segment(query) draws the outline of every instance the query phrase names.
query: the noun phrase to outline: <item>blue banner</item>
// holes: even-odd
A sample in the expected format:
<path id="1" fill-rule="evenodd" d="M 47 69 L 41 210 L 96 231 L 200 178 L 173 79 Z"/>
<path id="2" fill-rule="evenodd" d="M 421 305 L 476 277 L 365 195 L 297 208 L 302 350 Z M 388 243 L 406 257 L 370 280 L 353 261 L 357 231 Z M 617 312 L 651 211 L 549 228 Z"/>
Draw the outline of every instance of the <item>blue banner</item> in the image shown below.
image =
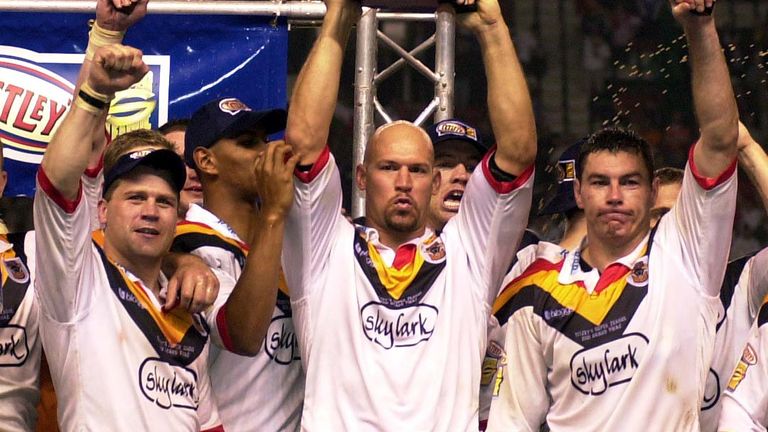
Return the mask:
<path id="1" fill-rule="evenodd" d="M 107 128 L 113 136 L 138 128 L 155 128 L 172 119 L 188 117 L 202 104 L 217 97 L 236 96 L 254 109 L 286 106 L 287 48 L 287 25 L 283 20 L 276 22 L 267 17 L 179 15 L 150 15 L 129 30 L 124 43 L 142 50 L 150 71 L 142 81 L 124 92 L 119 92 L 111 105 Z M 0 17 L 0 137 L 4 144 L 5 168 L 10 178 L 4 194 L 8 196 L 33 196 L 35 172 L 51 136 L 55 132 L 72 100 L 72 93 L 87 44 L 89 15 L 68 14 L 3 13 Z"/>

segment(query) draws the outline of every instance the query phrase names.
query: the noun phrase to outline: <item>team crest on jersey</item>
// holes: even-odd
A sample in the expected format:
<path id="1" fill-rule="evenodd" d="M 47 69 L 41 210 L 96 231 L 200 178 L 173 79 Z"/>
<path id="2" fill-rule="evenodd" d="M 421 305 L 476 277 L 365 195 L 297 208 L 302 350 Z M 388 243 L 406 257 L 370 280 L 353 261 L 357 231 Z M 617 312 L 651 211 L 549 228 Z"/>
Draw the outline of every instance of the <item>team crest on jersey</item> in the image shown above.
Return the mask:
<path id="1" fill-rule="evenodd" d="M 3 259 L 3 263 L 7 272 L 9 278 L 15 282 L 22 284 L 29 282 L 29 273 L 27 268 L 19 257 L 8 259 Z"/>
<path id="2" fill-rule="evenodd" d="M 733 373 L 728 385 L 728 390 L 733 391 L 737 388 L 746 376 L 749 367 L 757 364 L 758 358 L 754 348 L 748 343 L 745 347 L 740 360 Z"/>
<path id="3" fill-rule="evenodd" d="M 277 363 L 283 365 L 288 365 L 295 361 L 300 360 L 300 354 L 298 342 L 295 332 L 292 319 L 290 315 L 281 315 L 272 318 L 267 334 L 264 340 L 264 345 L 265 351 L 269 357 Z"/>
<path id="4" fill-rule="evenodd" d="M 424 304 L 418 304 L 397 308 L 377 302 L 370 302 L 361 309 L 362 326 L 365 335 L 369 340 L 386 349 L 415 346 L 420 343 L 428 341 L 434 333 L 437 322 L 439 311 L 435 306 Z"/>
<path id="5" fill-rule="evenodd" d="M 446 253 L 444 244 L 440 238 L 433 235 L 421 244 L 421 251 L 425 261 L 434 264 L 440 263 L 445 261 Z"/>
<path id="6" fill-rule="evenodd" d="M 593 348 L 580 350 L 573 355 L 570 364 L 572 385 L 579 391 L 586 395 L 598 396 L 604 393 L 611 387 L 627 383 L 632 380 L 634 374 L 639 367 L 649 343 L 648 338 L 640 333 L 632 333 Z"/>
<path id="7" fill-rule="evenodd" d="M 631 270 L 629 276 L 631 283 L 636 286 L 647 286 L 649 278 L 648 265 L 648 257 L 647 255 L 636 261 Z"/>
<path id="8" fill-rule="evenodd" d="M 219 101 L 219 106 L 220 110 L 234 116 L 235 115 L 243 111 L 252 111 L 249 107 L 239 100 L 235 98 L 227 98 Z"/>

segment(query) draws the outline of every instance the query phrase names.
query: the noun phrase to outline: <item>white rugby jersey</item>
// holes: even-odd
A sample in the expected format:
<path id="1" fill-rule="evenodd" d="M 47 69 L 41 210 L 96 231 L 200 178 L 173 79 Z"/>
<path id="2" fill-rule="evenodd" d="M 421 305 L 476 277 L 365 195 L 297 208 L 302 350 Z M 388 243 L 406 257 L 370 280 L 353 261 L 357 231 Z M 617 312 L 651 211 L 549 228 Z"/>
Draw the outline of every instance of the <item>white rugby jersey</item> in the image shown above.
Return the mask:
<path id="1" fill-rule="evenodd" d="M 136 277 L 105 257 L 98 234 L 92 238 L 90 229 L 92 208 L 84 203 L 82 191 L 75 201 L 67 200 L 56 191 L 41 169 L 38 173 L 38 191 L 35 197 L 36 256 L 46 266 L 37 266 L 35 290 L 40 310 L 40 334 L 45 348 L 57 394 L 59 423 L 62 430 L 108 430 L 113 431 L 168 430 L 179 431 L 222 430 L 214 408 L 199 402 L 210 399 L 210 383 L 207 370 L 208 340 L 208 324 L 198 315 L 193 316 L 178 309 L 168 313 L 161 312 L 161 302 Z M 218 337 L 214 329 L 212 336 Z"/>
<path id="2" fill-rule="evenodd" d="M 764 297 L 768 294 L 768 249 L 764 249 L 758 253 L 749 255 L 733 261 L 728 264 L 721 290 L 720 297 L 725 316 L 721 316 L 716 328 L 715 347 L 706 384 L 700 419 L 702 432 L 716 432 L 722 406 L 721 399 L 733 371 L 739 361 Z"/>
<path id="3" fill-rule="evenodd" d="M 482 373 L 480 389 L 480 403 L 479 418 L 481 431 L 486 431 L 492 398 L 498 394 L 499 386 L 502 382 L 504 345 L 506 332 L 506 321 L 500 322 L 497 316 L 493 314 L 489 317 L 487 330 L 488 342 L 482 366 Z M 518 276 L 536 259 L 545 258 L 553 262 L 562 259 L 566 251 L 559 245 L 544 241 L 539 241 L 520 250 L 516 255 L 516 262 L 509 272 L 505 276 L 501 286 L 505 287 Z M 494 311 L 499 307 L 495 301 Z"/>
<path id="4" fill-rule="evenodd" d="M 718 296 L 726 264 L 736 200 L 735 163 L 716 180 L 701 178 L 690 159 L 678 201 L 667 217 L 662 218 L 655 230 L 630 253 L 607 267 L 601 275 L 594 269 L 584 269 L 578 248 L 556 263 L 538 259 L 507 286 L 499 296 L 503 305 L 496 314 L 508 319 L 504 358 L 506 363 L 498 396 L 492 403 L 488 430 L 536 431 L 545 420 L 553 431 L 621 430 L 699 431 L 699 412 L 713 349 L 716 323 L 721 304 Z"/>
<path id="5" fill-rule="evenodd" d="M 2 264 L 0 271 L 2 277 L 0 293 L 0 428 L 4 431 L 27 431 L 34 430 L 37 417 L 36 405 L 39 399 L 39 376 L 41 352 L 41 346 L 38 336 L 38 310 L 33 291 L 31 273 L 27 263 L 28 259 L 25 248 L 25 234 L 0 235 L 0 257 Z"/>
<path id="6" fill-rule="evenodd" d="M 299 429 L 304 393 L 304 375 L 300 360 L 300 354 L 294 330 L 288 294 L 281 276 L 281 285 L 278 293 L 270 327 L 259 352 L 255 357 L 246 357 L 238 355 L 213 345 L 211 349 L 209 367 L 213 391 L 224 427 L 228 432 L 249 431 L 290 431 Z M 217 268 L 231 276 L 233 283 L 239 279 L 249 250 L 248 246 L 223 222 L 204 208 L 193 204 L 186 215 L 186 220 L 179 223 L 172 250 L 193 253 L 201 257 L 213 268 Z M 223 306 L 231 292 L 220 291 L 215 305 Z"/>
<path id="7" fill-rule="evenodd" d="M 485 350 L 486 324 L 493 299 L 524 230 L 530 207 L 533 168 L 528 169 L 513 182 L 499 183 L 490 172 L 488 155 L 469 180 L 459 213 L 450 220 L 439 237 L 429 232 L 394 251 L 379 244 L 377 231 L 353 226 L 341 214 L 341 187 L 336 163 L 327 148 L 308 173 L 296 173 L 294 206 L 289 215 L 282 261 L 289 287 L 302 360 L 307 376 L 302 428 L 306 430 L 477 431 L 478 421 L 478 393 L 482 360 Z"/>
<path id="8" fill-rule="evenodd" d="M 768 324 L 768 301 L 762 305 L 757 320 L 750 331 L 748 340 L 722 398 L 721 406 L 722 410 L 717 430 L 730 432 L 765 431 L 768 426 Z"/>

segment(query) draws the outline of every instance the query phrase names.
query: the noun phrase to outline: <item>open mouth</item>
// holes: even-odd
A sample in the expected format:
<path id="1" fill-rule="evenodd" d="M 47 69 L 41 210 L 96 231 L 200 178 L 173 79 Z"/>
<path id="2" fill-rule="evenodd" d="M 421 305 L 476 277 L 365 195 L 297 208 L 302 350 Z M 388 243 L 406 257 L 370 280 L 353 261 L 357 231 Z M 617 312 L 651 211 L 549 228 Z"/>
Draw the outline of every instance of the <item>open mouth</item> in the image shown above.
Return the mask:
<path id="1" fill-rule="evenodd" d="M 413 206 L 413 202 L 410 198 L 406 197 L 401 197 L 394 200 L 394 205 L 396 209 L 404 211 L 410 210 Z"/>
<path id="2" fill-rule="evenodd" d="M 159 230 L 153 228 L 147 227 L 142 227 L 144 228 L 139 228 L 135 230 L 135 232 L 148 236 L 156 236 L 160 234 Z"/>
<path id="3" fill-rule="evenodd" d="M 461 199 L 462 200 L 464 192 L 463 190 L 454 190 L 446 194 L 443 200 L 443 207 L 447 210 L 453 212 L 457 212 L 459 208 Z"/>

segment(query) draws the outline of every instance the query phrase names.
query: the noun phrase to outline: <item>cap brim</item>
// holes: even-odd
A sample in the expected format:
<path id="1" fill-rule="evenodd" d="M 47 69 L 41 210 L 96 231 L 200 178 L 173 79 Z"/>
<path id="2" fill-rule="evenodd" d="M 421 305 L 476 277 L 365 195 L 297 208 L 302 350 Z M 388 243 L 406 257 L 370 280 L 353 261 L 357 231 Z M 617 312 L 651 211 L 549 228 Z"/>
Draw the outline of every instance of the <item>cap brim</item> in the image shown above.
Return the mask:
<path id="1" fill-rule="evenodd" d="M 441 144 L 451 142 L 455 142 L 470 143 L 483 157 L 488 151 L 490 149 L 483 144 L 472 139 L 454 135 L 446 135 L 433 140 L 433 146 L 436 150 Z"/>
<path id="2" fill-rule="evenodd" d="M 158 170 L 166 171 L 170 173 L 172 182 L 171 186 L 178 194 L 183 188 L 186 181 L 186 167 L 182 159 L 176 153 L 171 150 L 165 149 L 161 149 L 153 151 L 140 159 L 117 160 L 119 161 L 108 173 L 105 173 L 105 179 L 103 192 L 104 194 L 115 181 L 124 176 L 139 166 L 148 166 Z M 124 154 L 120 159 L 125 158 Z"/>

